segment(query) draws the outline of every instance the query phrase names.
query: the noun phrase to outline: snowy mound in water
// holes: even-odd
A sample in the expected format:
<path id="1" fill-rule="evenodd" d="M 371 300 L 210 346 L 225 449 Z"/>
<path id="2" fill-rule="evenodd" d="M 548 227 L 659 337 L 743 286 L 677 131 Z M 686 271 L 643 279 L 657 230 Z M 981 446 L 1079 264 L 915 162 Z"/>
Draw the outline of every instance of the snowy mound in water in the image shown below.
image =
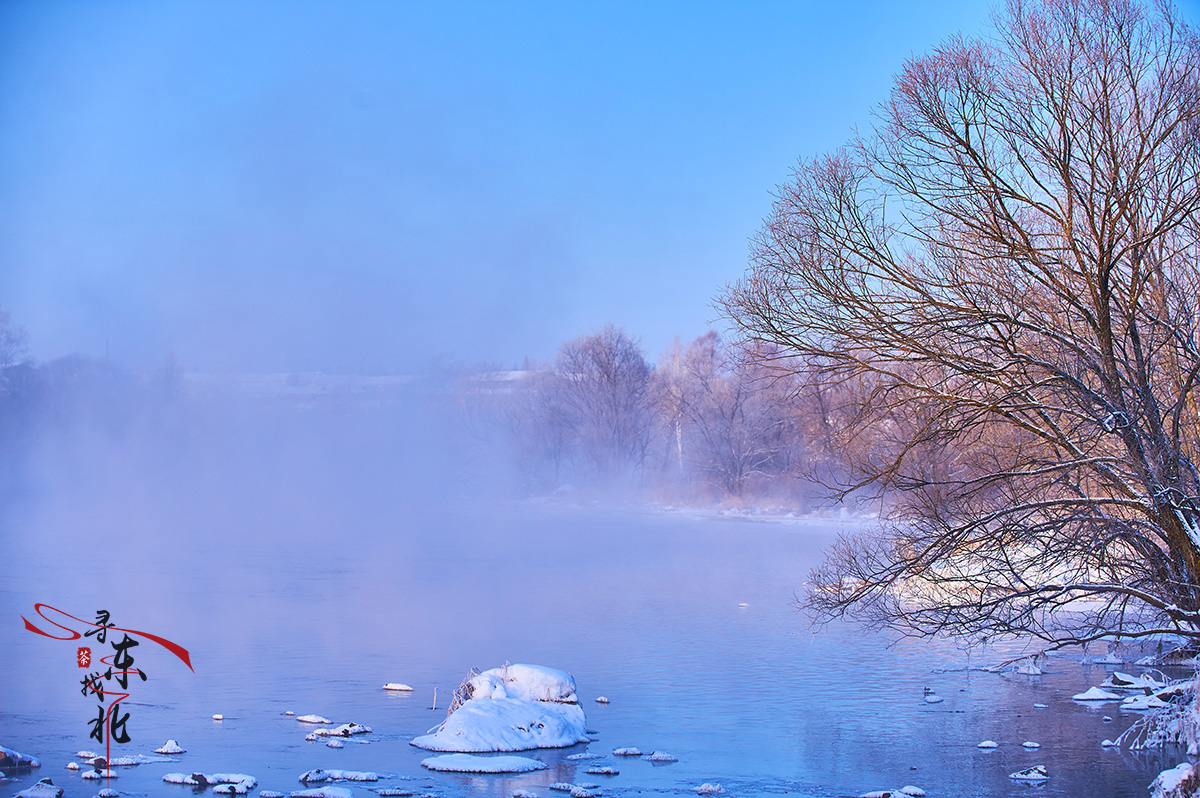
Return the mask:
<path id="1" fill-rule="evenodd" d="M 415 738 L 410 744 L 426 750 L 471 753 L 520 751 L 541 748 L 565 747 L 588 741 L 585 715 L 576 698 L 574 678 L 562 671 L 545 667 L 519 664 L 486 671 L 471 678 L 460 688 L 467 698 L 431 733 Z"/>
<path id="2" fill-rule="evenodd" d="M 1174 768 L 1162 771 L 1150 785 L 1151 793 L 1151 798 L 1182 798 L 1191 794 L 1191 788 L 1195 788 L 1194 770 L 1193 765 L 1186 763 L 1181 763 Z"/>
<path id="3" fill-rule="evenodd" d="M 1071 699 L 1079 701 L 1104 700 L 1104 701 L 1113 700 L 1120 700 L 1120 696 L 1097 687 L 1092 687 L 1083 693 L 1073 695 Z"/>
<path id="4" fill-rule="evenodd" d="M 168 739 L 161 748 L 155 749 L 155 753 L 164 754 L 178 754 L 185 753 L 185 751 L 174 739 Z"/>
<path id="5" fill-rule="evenodd" d="M 467 754 L 450 754 L 423 759 L 422 766 L 435 771 L 478 773 L 519 773 L 547 769 L 547 765 L 541 761 L 519 756 L 484 757 Z"/>
<path id="6" fill-rule="evenodd" d="M 32 786 L 15 794 L 17 798 L 59 798 L 64 793 L 63 788 L 53 784 L 51 778 L 43 778 Z"/>

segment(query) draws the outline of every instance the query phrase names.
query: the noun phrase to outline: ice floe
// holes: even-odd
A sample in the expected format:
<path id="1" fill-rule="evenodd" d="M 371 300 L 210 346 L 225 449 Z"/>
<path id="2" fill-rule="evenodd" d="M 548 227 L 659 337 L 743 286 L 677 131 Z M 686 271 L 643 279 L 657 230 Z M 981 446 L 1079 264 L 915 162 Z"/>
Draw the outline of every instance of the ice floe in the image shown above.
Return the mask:
<path id="1" fill-rule="evenodd" d="M 1049 778 L 1047 770 L 1043 765 L 1039 765 L 1014 773 L 1008 775 L 1010 779 L 1025 781 L 1044 781 Z"/>
<path id="2" fill-rule="evenodd" d="M 47 777 L 40 780 L 29 787 L 16 793 L 14 798 L 60 798 L 64 791 L 62 787 L 54 785 L 51 779 Z"/>
<path id="3" fill-rule="evenodd" d="M 179 754 L 187 752 L 183 748 L 179 746 L 178 742 L 172 739 L 170 739 L 165 742 L 163 746 L 155 750 L 155 753 L 162 754 Z"/>
<path id="4" fill-rule="evenodd" d="M 394 691 L 409 692 L 414 691 L 412 687 L 406 684 L 390 682 L 383 685 L 383 690 Z"/>
<path id="5" fill-rule="evenodd" d="M 1103 701 L 1120 700 L 1121 696 L 1094 686 L 1086 691 L 1072 696 L 1072 699 L 1078 701 Z"/>
<path id="6" fill-rule="evenodd" d="M 978 743 L 977 748 L 984 749 L 993 749 L 998 747 L 998 743 L 994 741 L 990 740 L 985 740 Z"/>
<path id="7" fill-rule="evenodd" d="M 296 720 L 299 722 L 315 724 L 321 724 L 332 725 L 332 721 L 319 715 L 313 714 L 305 714 L 307 715 L 296 716 Z"/>
<path id="8" fill-rule="evenodd" d="M 348 789 L 330 786 L 294 791 L 289 794 L 291 798 L 353 798 L 353 793 Z"/>
<path id="9" fill-rule="evenodd" d="M 476 773 L 519 773 L 547 769 L 546 763 L 525 757 L 511 756 L 485 757 L 462 753 L 430 757 L 420 761 L 423 767 L 436 771 Z"/>
<path id="10" fill-rule="evenodd" d="M 469 678 L 459 689 L 465 698 L 437 728 L 411 741 L 411 745 L 428 750 L 471 753 L 518 751 L 540 748 L 561 748 L 588 741 L 585 716 L 577 701 L 573 677 L 563 671 L 539 666 L 517 664 L 489 670 Z"/>

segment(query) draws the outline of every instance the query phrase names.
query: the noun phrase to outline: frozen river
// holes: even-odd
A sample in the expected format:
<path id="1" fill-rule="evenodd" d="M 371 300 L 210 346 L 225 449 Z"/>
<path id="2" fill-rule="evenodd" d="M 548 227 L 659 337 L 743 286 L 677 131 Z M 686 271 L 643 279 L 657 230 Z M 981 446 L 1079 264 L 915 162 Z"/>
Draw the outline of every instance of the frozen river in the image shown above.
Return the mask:
<path id="1" fill-rule="evenodd" d="M 314 767 L 374 771 L 384 777 L 375 784 L 342 784 L 360 797 L 386 786 L 449 798 L 466 794 L 505 797 L 520 787 L 548 798 L 550 782 L 601 782 L 604 795 L 686 795 L 703 782 L 720 783 L 729 795 L 841 796 L 917 784 L 931 796 L 1144 796 L 1155 773 L 1178 762 L 1179 752 L 1141 756 L 1099 747 L 1131 723 L 1134 714 L 1073 703 L 1069 696 L 1103 680 L 1104 668 L 1081 666 L 1078 655 L 1051 658 L 1046 676 L 966 672 L 967 652 L 947 643 L 906 642 L 890 647 L 885 637 L 836 624 L 814 634 L 790 603 L 840 522 L 761 521 L 670 513 L 622 513 L 526 505 L 488 512 L 467 505 L 434 514 L 380 513 L 369 507 L 339 515 L 318 504 L 277 518 L 227 514 L 199 497 L 193 505 L 137 521 L 138 533 L 122 538 L 118 525 L 90 529 L 48 513 L 6 520 L 0 617 L 5 618 L 0 660 L 0 743 L 43 759 L 43 769 L 0 786 L 6 796 L 47 775 L 70 796 L 93 796 L 99 787 L 64 767 L 79 749 L 99 749 L 87 736 L 97 701 L 82 696 L 74 643 L 53 641 L 21 629 L 38 601 L 87 618 L 106 608 L 115 624 L 161 635 L 190 649 L 195 672 L 148 643 L 133 651 L 149 680 L 132 685 L 124 755 L 147 754 L 171 737 L 188 750 L 172 760 L 122 769 L 113 786 L 124 795 L 187 796 L 191 788 L 161 783 L 167 772 L 238 772 L 257 776 L 260 790 L 300 790 L 299 774 Z M 551 769 L 517 776 L 460 776 L 426 772 L 409 740 L 440 722 L 453 689 L 473 666 L 484 670 L 508 661 L 548 665 L 573 673 L 596 740 L 587 746 L 532 753 Z M 619 776 L 588 776 L 568 755 L 586 750 L 606 754 L 625 746 L 670 752 L 680 760 L 668 765 L 606 757 Z M 287 712 L 369 725 L 374 731 L 335 749 L 303 739 L 308 729 Z M 1052 779 L 1038 788 L 1011 781 L 1006 774 L 1044 763 Z M 973 651 L 972 665 L 1003 659 L 1000 652 Z M 407 682 L 413 693 L 385 693 L 385 682 Z M 946 699 L 936 705 L 922 701 L 926 686 Z M 975 746 L 988 737 L 1001 745 L 990 752 Z"/>

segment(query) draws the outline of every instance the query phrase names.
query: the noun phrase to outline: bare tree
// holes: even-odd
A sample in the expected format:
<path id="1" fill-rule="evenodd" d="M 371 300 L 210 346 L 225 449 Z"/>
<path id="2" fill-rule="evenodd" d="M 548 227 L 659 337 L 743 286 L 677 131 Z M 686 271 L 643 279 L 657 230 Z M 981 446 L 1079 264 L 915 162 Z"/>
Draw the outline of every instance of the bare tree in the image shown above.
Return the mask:
<path id="1" fill-rule="evenodd" d="M 741 362 L 730 356 L 717 333 L 711 331 L 693 341 L 685 351 L 677 348 L 664 357 L 659 370 L 659 406 L 664 409 L 675 436 L 674 442 L 681 467 L 689 473 L 698 473 L 726 496 L 741 497 L 753 478 L 779 475 L 788 468 L 787 450 L 796 440 L 792 417 L 784 403 L 791 385 L 759 371 L 753 363 Z"/>
<path id="2" fill-rule="evenodd" d="M 1117 634 L 1132 637 L 1169 632 L 1200 638 L 1200 509 L 1197 303 L 1200 298 L 1200 45 L 1169 7 L 1150 12 L 1127 0 L 1011 0 L 993 41 L 956 40 L 905 65 L 874 132 L 835 154 L 802 164 L 779 195 L 755 247 L 751 271 L 723 295 L 724 309 L 749 341 L 773 345 L 845 393 L 849 414 L 840 435 L 852 470 L 843 488 L 871 485 L 890 491 L 888 522 L 877 533 L 841 539 L 813 578 L 805 602 L 823 618 L 848 614 L 917 634 L 1032 634 L 1055 646 Z"/>
<path id="3" fill-rule="evenodd" d="M 585 463 L 600 479 L 610 479 L 629 475 L 642 469 L 649 441 L 651 407 L 648 389 L 651 371 L 638 345 L 621 330 L 610 325 L 597 333 L 577 338 L 562 345 L 554 369 L 553 399 L 556 404 L 555 416 L 570 427 L 579 446 Z"/>

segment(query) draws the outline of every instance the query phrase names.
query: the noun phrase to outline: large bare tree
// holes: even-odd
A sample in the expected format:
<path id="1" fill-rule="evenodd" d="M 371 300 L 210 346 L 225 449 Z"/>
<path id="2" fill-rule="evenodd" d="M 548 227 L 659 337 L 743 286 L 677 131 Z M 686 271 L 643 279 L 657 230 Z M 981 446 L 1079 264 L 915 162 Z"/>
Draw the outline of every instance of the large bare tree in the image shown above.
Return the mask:
<path id="1" fill-rule="evenodd" d="M 1197 403 L 1200 266 L 1200 50 L 1194 33 L 1165 5 L 1151 11 L 1125 0 L 1012 0 L 988 40 L 957 39 L 905 65 L 873 131 L 833 155 L 803 163 L 784 187 L 756 243 L 749 273 L 721 299 L 745 339 L 777 347 L 781 368 L 802 367 L 843 399 L 837 436 L 851 468 L 844 488 L 873 485 L 886 491 L 888 519 L 879 531 L 841 539 L 811 580 L 805 603 L 824 617 L 848 614 L 914 634 L 1035 635 L 1052 646 L 1113 636 L 1135 637 L 1170 631 L 1200 639 L 1200 430 Z"/>

